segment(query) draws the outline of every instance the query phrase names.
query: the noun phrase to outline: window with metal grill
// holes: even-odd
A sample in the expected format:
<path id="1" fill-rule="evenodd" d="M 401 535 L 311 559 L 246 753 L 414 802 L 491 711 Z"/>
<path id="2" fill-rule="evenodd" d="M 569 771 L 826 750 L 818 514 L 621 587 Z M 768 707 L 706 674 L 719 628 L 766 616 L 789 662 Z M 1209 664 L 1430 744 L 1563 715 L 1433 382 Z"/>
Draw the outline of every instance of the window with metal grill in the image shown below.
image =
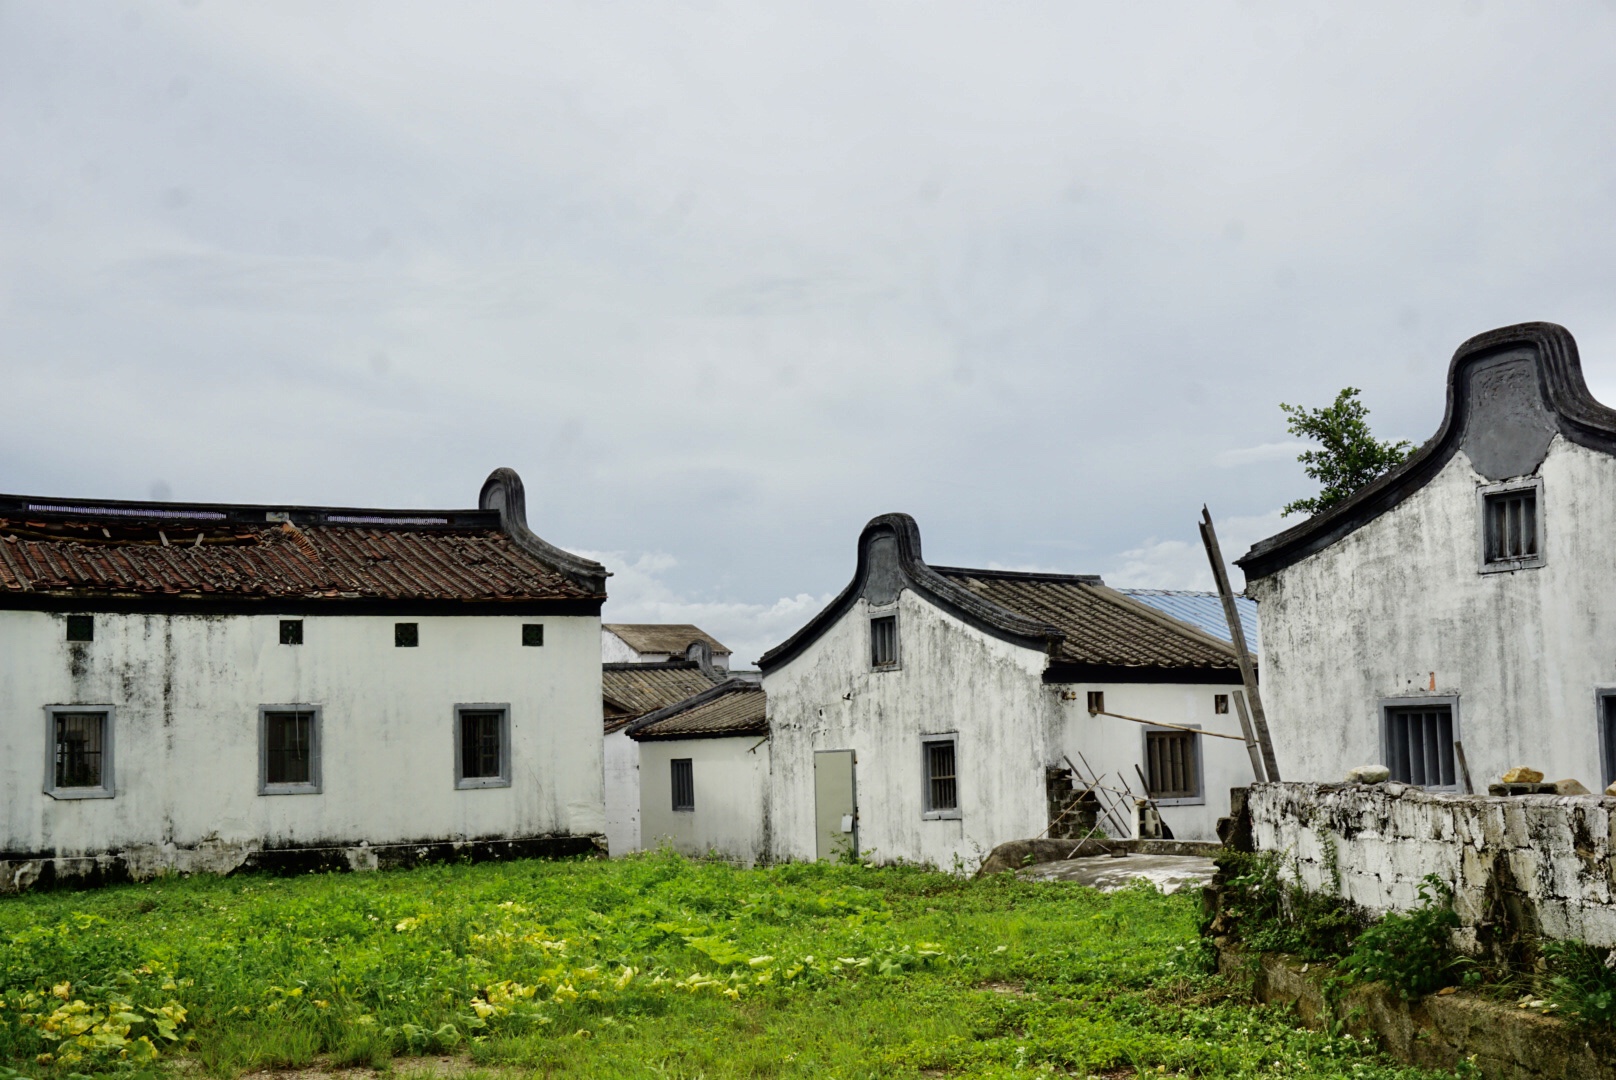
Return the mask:
<path id="1" fill-rule="evenodd" d="M 1214 694 L 1214 712 L 1219 715 L 1229 713 L 1229 694 Z"/>
<path id="2" fill-rule="evenodd" d="M 457 708 L 457 787 L 508 786 L 510 777 L 509 758 L 509 707 L 467 706 Z"/>
<path id="3" fill-rule="evenodd" d="M 1490 565 L 1516 563 L 1539 557 L 1538 505 L 1536 487 L 1488 494 L 1484 497 L 1485 562 Z"/>
<path id="4" fill-rule="evenodd" d="M 1602 693 L 1599 697 L 1599 740 L 1602 770 L 1602 785 L 1608 786 L 1616 782 L 1616 691 Z"/>
<path id="5" fill-rule="evenodd" d="M 1200 775 L 1197 760 L 1198 736 L 1191 732 L 1150 730 L 1145 732 L 1146 774 L 1149 795 L 1158 799 L 1191 799 L 1200 797 Z"/>
<path id="6" fill-rule="evenodd" d="M 313 764 L 315 715 L 310 711 L 268 712 L 264 713 L 265 735 L 265 782 L 266 786 L 307 785 L 313 783 Z"/>
<path id="7" fill-rule="evenodd" d="M 672 800 L 672 810 L 678 812 L 693 812 L 695 808 L 695 797 L 693 777 L 693 759 L 672 759 L 670 763 Z"/>
<path id="8" fill-rule="evenodd" d="M 897 620 L 895 615 L 874 617 L 870 621 L 872 666 L 876 668 L 897 666 L 898 658 Z"/>
<path id="9" fill-rule="evenodd" d="M 954 739 L 925 741 L 922 748 L 925 773 L 925 812 L 930 813 L 958 811 L 957 770 L 956 745 Z"/>
<path id="10" fill-rule="evenodd" d="M 1386 725 L 1387 763 L 1392 780 L 1423 787 L 1452 788 L 1457 787 L 1455 776 L 1454 732 L 1452 707 L 1447 705 L 1387 707 L 1385 718 Z"/>
<path id="11" fill-rule="evenodd" d="M 1097 714 L 1106 712 L 1104 691 L 1089 691 L 1087 694 L 1087 706 L 1089 714 Z"/>
<path id="12" fill-rule="evenodd" d="M 69 615 L 66 619 L 66 640 L 70 642 L 88 642 L 93 641 L 94 633 L 94 620 L 92 615 Z"/>
<path id="13" fill-rule="evenodd" d="M 54 788 L 59 789 L 99 789 L 107 786 L 104 782 L 107 716 L 105 712 L 56 712 L 54 716 Z"/>

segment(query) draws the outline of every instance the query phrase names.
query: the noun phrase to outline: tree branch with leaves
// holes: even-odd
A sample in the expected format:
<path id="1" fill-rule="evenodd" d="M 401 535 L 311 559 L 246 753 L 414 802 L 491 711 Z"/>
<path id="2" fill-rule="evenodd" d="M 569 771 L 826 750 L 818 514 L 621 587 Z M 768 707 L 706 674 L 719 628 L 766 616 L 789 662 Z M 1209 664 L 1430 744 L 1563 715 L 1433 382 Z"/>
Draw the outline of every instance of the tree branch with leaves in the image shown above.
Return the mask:
<path id="1" fill-rule="evenodd" d="M 1322 484 L 1318 496 L 1292 501 L 1281 510 L 1285 516 L 1295 513 L 1318 514 L 1341 502 L 1357 490 L 1404 462 L 1412 451 L 1412 444 L 1405 440 L 1394 443 L 1375 439 L 1368 425 L 1368 409 L 1358 398 L 1361 390 L 1349 386 L 1339 392 L 1333 404 L 1317 410 L 1281 403 L 1280 408 L 1288 418 L 1287 431 L 1295 436 L 1316 441 L 1321 446 L 1302 452 L 1298 458 L 1308 476 Z"/>

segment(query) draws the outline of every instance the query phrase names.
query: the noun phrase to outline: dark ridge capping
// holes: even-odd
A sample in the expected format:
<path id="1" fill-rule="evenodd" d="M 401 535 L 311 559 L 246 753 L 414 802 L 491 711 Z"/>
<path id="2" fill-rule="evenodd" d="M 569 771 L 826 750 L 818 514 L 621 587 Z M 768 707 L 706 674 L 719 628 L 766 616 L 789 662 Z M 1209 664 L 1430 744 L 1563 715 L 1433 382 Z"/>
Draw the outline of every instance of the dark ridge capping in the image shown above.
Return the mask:
<path id="1" fill-rule="evenodd" d="M 1105 586 L 1101 575 L 1051 573 L 1001 570 L 990 570 L 932 565 L 932 569 L 940 574 L 968 576 L 986 579 L 1068 583 L 1095 586 Z"/>
<path id="2" fill-rule="evenodd" d="M 682 713 L 726 694 L 742 690 L 761 692 L 757 684 L 738 679 L 729 679 L 680 701 L 646 714 L 631 722 L 624 730 L 631 738 L 639 730 L 653 723 Z"/>
<path id="3" fill-rule="evenodd" d="M 651 662 L 606 662 L 602 664 L 603 671 L 651 671 L 674 670 L 696 670 L 700 665 L 694 661 L 686 659 Z"/>
<path id="4" fill-rule="evenodd" d="M 249 596 L 202 593 L 147 594 L 0 590 L 0 610 L 24 610 L 52 612 L 215 616 L 230 615 L 318 615 L 453 616 L 599 616 L 605 597 L 507 600 L 474 600 L 422 598 L 400 599 L 361 596 L 256 598 Z"/>
<path id="5" fill-rule="evenodd" d="M 856 571 L 851 582 L 830 604 L 784 643 L 768 651 L 757 662 L 764 673 L 795 658 L 849 611 L 864 592 L 870 569 L 869 550 L 874 539 L 891 535 L 896 541 L 899 569 L 906 583 L 947 613 L 996 638 L 1052 655 L 1066 636 L 1059 629 L 1004 609 L 943 576 L 923 561 L 920 534 L 915 520 L 907 514 L 895 513 L 875 517 L 865 526 L 858 539 Z M 1001 572 L 957 571 L 972 574 Z"/>
<path id="6" fill-rule="evenodd" d="M 602 565 L 576 555 L 550 544 L 531 532 L 527 525 L 525 511 L 525 489 L 519 476 L 512 468 L 500 467 L 492 471 L 482 487 L 479 497 L 479 507 L 483 510 L 497 511 L 501 528 L 523 549 L 575 583 L 604 598 L 606 577 L 611 576 Z"/>
<path id="7" fill-rule="evenodd" d="M 1580 445 L 1616 456 L 1616 413 L 1593 398 L 1583 378 L 1576 341 L 1564 327 L 1546 322 L 1532 322 L 1496 329 L 1469 339 L 1456 350 L 1449 367 L 1445 415 L 1437 432 L 1404 463 L 1330 509 L 1257 544 L 1237 561 L 1249 581 L 1271 575 L 1329 546 L 1397 505 L 1431 481 L 1467 439 L 1467 424 L 1475 402 L 1467 378 L 1481 363 L 1512 351 L 1531 350 L 1539 391 L 1555 432 Z"/>
<path id="8" fill-rule="evenodd" d="M 1042 681 L 1046 684 L 1119 683 L 1147 683 L 1225 685 L 1241 685 L 1242 680 L 1239 668 L 1173 667 L 1161 667 L 1072 663 L 1060 664 L 1049 665 L 1043 674 Z"/>
<path id="9" fill-rule="evenodd" d="M 686 649 L 687 661 L 695 663 L 703 675 L 716 682 L 728 677 L 721 676 L 713 661 L 713 653 L 710 643 L 704 640 L 695 640 Z"/>
<path id="10" fill-rule="evenodd" d="M 749 736 L 769 736 L 769 731 L 766 720 L 761 726 L 720 730 L 689 732 L 679 732 L 663 734 L 630 734 L 630 738 L 637 742 L 682 741 L 723 738 L 743 738 Z"/>
<path id="11" fill-rule="evenodd" d="M 95 521 L 113 519 L 134 524 L 194 523 L 202 526 L 262 526 L 289 521 L 299 526 L 355 527 L 383 529 L 391 527 L 415 531 L 499 528 L 499 515 L 487 509 L 420 510 L 376 508 L 298 506 L 256 504 L 185 503 L 0 495 L 0 517 L 44 521 Z"/>

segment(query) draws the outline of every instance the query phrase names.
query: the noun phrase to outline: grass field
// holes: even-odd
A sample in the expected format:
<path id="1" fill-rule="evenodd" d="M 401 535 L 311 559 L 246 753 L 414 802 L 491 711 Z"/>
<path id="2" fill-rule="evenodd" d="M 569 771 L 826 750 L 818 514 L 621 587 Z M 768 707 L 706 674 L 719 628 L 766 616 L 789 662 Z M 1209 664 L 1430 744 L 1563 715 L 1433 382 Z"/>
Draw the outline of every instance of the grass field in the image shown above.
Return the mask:
<path id="1" fill-rule="evenodd" d="M 1200 971 L 1195 899 L 1141 888 L 1107 896 L 1073 884 L 964 879 L 915 869 L 810 864 L 751 870 L 657 854 L 625 860 L 440 867 L 382 874 L 178 879 L 85 892 L 57 892 L 0 899 L 0 1076 L 168 1070 L 177 1062 L 218 1074 L 311 1063 L 387 1065 L 395 1056 L 448 1052 L 492 1069 L 549 1076 L 634 1078 L 1011 1076 L 1110 1074 L 1412 1078 L 1431 1074 L 1395 1067 L 1352 1040 L 1296 1029 L 1283 1013 L 1246 1004 L 1233 987 Z"/>

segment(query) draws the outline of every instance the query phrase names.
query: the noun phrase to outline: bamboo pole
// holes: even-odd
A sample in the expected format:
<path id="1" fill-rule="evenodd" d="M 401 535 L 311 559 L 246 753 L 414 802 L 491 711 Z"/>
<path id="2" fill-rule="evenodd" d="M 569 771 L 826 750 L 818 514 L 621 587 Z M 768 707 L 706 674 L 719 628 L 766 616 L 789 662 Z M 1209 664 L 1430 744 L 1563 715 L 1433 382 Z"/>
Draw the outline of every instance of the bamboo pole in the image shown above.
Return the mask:
<path id="1" fill-rule="evenodd" d="M 1265 775 L 1260 748 L 1256 741 L 1243 692 L 1236 690 L 1231 693 L 1236 705 L 1239 720 L 1245 739 L 1256 782 L 1264 782 Z"/>
<path id="2" fill-rule="evenodd" d="M 1278 782 L 1281 778 L 1257 684 L 1256 674 L 1250 655 L 1209 509 L 1203 505 L 1203 520 L 1199 526 L 1224 609 L 1251 712 L 1256 735 L 1260 745 L 1268 781 Z"/>

